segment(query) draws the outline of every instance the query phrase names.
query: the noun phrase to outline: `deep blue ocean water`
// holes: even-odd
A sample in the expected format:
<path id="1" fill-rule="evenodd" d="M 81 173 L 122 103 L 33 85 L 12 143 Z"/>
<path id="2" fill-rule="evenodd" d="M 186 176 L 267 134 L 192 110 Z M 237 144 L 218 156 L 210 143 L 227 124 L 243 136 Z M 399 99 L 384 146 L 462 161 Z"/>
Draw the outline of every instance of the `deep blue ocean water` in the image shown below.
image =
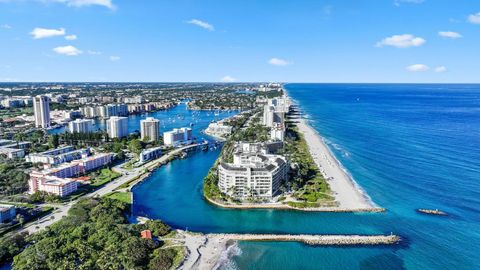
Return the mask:
<path id="1" fill-rule="evenodd" d="M 203 232 L 255 232 L 278 233 L 359 234 L 395 233 L 403 237 L 402 243 L 395 246 L 369 247 L 312 247 L 296 243 L 258 243 L 240 242 L 235 255 L 225 268 L 252 269 L 480 269 L 480 85 L 450 85 L 316 84 L 288 84 L 286 88 L 291 97 L 296 100 L 314 128 L 323 136 L 336 156 L 376 204 L 388 209 L 387 213 L 373 214 L 320 213 L 266 210 L 224 210 L 210 205 L 202 199 L 202 180 L 218 155 L 218 150 L 194 154 L 187 159 L 175 161 L 155 171 L 149 179 L 134 189 L 134 213 L 164 220 L 174 227 Z M 438 208 L 449 213 L 449 217 L 427 216 L 416 213 L 416 208 Z"/>

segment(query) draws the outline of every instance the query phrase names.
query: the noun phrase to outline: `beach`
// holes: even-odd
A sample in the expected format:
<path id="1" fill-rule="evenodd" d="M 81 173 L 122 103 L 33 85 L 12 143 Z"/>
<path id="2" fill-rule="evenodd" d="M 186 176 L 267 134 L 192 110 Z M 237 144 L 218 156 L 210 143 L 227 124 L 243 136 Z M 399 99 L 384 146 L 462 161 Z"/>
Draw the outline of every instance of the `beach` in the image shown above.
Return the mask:
<path id="1" fill-rule="evenodd" d="M 333 154 L 325 143 L 322 137 L 308 124 L 306 119 L 300 118 L 298 121 L 297 125 L 299 132 L 303 134 L 307 143 L 310 152 L 314 160 L 324 177 L 327 180 L 333 195 L 340 208 L 345 209 L 360 209 L 377 208 L 367 195 L 366 195 L 345 170 Z"/>

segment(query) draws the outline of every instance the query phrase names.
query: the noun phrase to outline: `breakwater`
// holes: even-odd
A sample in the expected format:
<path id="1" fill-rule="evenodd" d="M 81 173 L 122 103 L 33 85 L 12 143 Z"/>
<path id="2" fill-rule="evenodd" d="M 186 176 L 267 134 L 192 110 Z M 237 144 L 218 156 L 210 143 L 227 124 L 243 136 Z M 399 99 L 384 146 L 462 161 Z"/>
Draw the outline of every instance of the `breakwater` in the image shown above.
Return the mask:
<path id="1" fill-rule="evenodd" d="M 287 234 L 289 235 L 267 234 L 207 234 L 208 237 L 229 239 L 239 241 L 260 241 L 283 242 L 301 242 L 310 245 L 390 245 L 399 243 L 402 239 L 396 235 L 324 235 L 315 235 L 303 234 L 295 235 Z"/>

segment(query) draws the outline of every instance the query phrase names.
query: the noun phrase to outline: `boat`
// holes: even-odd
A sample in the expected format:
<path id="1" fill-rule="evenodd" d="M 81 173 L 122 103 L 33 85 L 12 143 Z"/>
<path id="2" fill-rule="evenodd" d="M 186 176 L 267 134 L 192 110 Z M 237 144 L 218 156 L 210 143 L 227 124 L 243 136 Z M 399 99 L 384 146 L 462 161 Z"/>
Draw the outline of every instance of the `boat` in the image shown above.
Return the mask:
<path id="1" fill-rule="evenodd" d="M 447 213 L 437 209 L 417 209 L 417 212 L 424 214 L 433 215 L 447 216 L 448 215 Z"/>

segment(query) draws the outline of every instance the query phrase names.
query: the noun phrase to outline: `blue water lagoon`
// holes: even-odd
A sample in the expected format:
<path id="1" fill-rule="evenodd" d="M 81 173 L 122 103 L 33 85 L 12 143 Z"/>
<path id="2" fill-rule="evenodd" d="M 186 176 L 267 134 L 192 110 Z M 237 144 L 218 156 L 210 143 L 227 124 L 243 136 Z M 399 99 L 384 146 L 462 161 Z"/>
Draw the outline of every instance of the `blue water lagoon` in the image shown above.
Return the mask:
<path id="1" fill-rule="evenodd" d="M 289 95 L 299 106 L 312 126 L 321 134 L 335 155 L 356 181 L 379 206 L 387 208 L 386 213 L 319 213 L 273 210 L 230 210 L 218 208 L 207 203 L 202 197 L 202 180 L 219 154 L 219 150 L 191 154 L 190 158 L 175 161 L 158 169 L 145 181 L 134 188 L 133 213 L 163 220 L 176 228 L 205 232 L 303 233 L 320 234 L 388 234 L 392 232 L 401 236 L 403 240 L 399 245 L 370 247 L 314 247 L 297 243 L 241 242 L 223 268 L 256 269 L 480 269 L 478 253 L 480 243 L 480 85 L 468 85 L 295 84 L 287 84 L 286 88 Z M 422 215 L 416 212 L 418 208 L 438 208 L 450 214 L 446 217 Z"/>

